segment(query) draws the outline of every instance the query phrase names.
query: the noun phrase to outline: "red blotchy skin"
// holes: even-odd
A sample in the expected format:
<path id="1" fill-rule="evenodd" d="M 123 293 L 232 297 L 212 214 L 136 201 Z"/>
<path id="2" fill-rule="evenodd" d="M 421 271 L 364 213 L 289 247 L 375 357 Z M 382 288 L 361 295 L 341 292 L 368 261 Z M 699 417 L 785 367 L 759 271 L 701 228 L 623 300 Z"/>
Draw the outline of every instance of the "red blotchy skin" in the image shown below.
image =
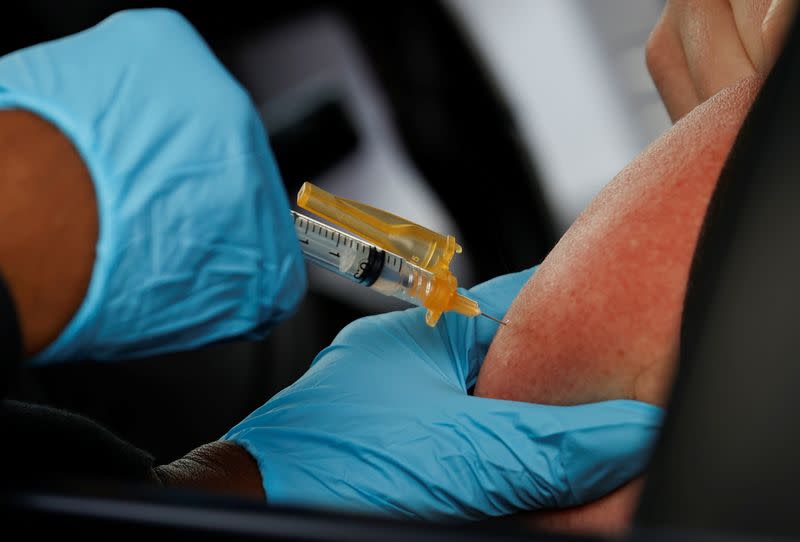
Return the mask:
<path id="1" fill-rule="evenodd" d="M 478 378 L 475 395 L 547 404 L 566 405 L 625 398 L 664 405 L 676 362 L 683 303 L 689 271 L 699 231 L 721 168 L 761 81 L 750 78 L 725 89 L 688 114 L 625 168 L 595 199 L 560 240 L 516 298 L 505 317 L 511 322 L 497 332 Z M 536 525 L 558 530 L 618 533 L 628 525 L 636 503 L 640 484 L 630 483 L 600 500 L 574 509 L 531 514 Z"/>

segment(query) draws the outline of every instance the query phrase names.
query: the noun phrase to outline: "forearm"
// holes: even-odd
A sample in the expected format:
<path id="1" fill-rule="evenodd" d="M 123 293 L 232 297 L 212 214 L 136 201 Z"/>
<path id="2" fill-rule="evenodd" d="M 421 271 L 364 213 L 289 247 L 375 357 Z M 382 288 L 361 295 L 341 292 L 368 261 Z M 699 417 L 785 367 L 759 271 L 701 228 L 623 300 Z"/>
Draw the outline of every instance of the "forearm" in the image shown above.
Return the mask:
<path id="1" fill-rule="evenodd" d="M 257 499 L 263 502 L 265 498 L 261 475 L 254 458 L 240 446 L 230 442 L 217 441 L 203 445 L 172 463 L 155 468 L 155 473 L 164 486 L 207 491 L 218 493 L 225 493 Z"/>
<path id="2" fill-rule="evenodd" d="M 17 110 L 0 111 L 0 232 L 0 269 L 14 299 L 20 323 L 26 357 L 37 353 L 55 339 L 80 307 L 91 277 L 99 226 L 97 209 L 92 179 L 80 156 L 71 143 L 56 127 L 31 113 Z M 175 462 L 155 468 L 154 473 L 164 485 L 231 493 L 265 499 L 260 474 L 254 459 L 242 448 L 232 443 L 214 442 L 200 447 Z"/>
<path id="3" fill-rule="evenodd" d="M 30 356 L 40 351 L 56 338 L 80 306 L 90 281 L 99 226 L 93 185 L 91 177 L 80 156 L 71 143 L 56 127 L 31 113 L 17 110 L 0 111 L 0 232 L 0 268 L 14 299 L 22 332 L 25 355 Z"/>

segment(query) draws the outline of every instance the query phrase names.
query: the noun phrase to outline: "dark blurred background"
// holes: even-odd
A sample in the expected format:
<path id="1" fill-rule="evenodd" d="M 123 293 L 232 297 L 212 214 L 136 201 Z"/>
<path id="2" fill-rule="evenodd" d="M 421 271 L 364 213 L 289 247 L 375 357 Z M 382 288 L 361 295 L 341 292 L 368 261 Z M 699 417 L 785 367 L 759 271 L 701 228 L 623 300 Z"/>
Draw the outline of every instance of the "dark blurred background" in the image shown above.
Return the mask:
<path id="1" fill-rule="evenodd" d="M 661 0 L 548 0 L 392 2 L 322 1 L 226 2 L 30 1 L 6 5 L 0 25 L 0 54 L 85 29 L 120 9 L 159 6 L 176 8 L 194 24 L 221 60 L 250 92 L 263 117 L 291 200 L 302 182 L 309 180 L 335 193 L 381 207 L 441 232 L 454 234 L 465 249 L 453 265 L 462 285 L 469 286 L 503 273 L 524 269 L 540 261 L 591 197 L 669 124 L 644 65 L 644 42 L 662 7 Z M 17 398 L 67 408 L 95 419 L 166 462 L 196 446 L 215 439 L 252 410 L 301 375 L 314 357 L 349 321 L 368 314 L 402 308 L 401 304 L 311 269 L 309 292 L 297 313 L 260 343 L 235 341 L 158 358 L 118 363 L 96 361 L 25 369 L 15 394 Z"/>

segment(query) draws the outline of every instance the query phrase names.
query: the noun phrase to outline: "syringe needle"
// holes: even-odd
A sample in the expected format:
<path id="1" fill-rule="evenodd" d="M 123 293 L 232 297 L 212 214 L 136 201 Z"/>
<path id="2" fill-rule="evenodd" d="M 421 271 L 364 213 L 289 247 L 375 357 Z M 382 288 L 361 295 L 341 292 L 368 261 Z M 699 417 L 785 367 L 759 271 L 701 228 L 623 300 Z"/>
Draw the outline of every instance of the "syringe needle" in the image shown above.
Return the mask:
<path id="1" fill-rule="evenodd" d="M 480 315 L 486 317 L 491 320 L 499 324 L 504 326 L 508 325 L 509 321 L 507 320 L 503 321 L 493 317 L 485 313 L 481 312 Z"/>

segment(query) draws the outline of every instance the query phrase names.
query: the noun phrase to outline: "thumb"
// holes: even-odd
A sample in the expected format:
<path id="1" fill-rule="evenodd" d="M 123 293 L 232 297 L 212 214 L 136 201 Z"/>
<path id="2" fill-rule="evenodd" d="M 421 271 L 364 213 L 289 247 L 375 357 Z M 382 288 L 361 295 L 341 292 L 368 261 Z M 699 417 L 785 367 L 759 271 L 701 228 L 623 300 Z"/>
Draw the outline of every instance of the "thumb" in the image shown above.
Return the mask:
<path id="1" fill-rule="evenodd" d="M 488 497 L 499 506 L 501 513 L 542 508 L 574 506 L 607 494 L 642 472 L 646 466 L 663 418 L 663 411 L 659 407 L 635 401 L 619 400 L 575 406 L 550 406 L 481 398 L 472 399 L 485 402 L 483 412 L 488 416 L 478 421 L 481 457 L 487 479 L 484 485 L 489 493 Z"/>

